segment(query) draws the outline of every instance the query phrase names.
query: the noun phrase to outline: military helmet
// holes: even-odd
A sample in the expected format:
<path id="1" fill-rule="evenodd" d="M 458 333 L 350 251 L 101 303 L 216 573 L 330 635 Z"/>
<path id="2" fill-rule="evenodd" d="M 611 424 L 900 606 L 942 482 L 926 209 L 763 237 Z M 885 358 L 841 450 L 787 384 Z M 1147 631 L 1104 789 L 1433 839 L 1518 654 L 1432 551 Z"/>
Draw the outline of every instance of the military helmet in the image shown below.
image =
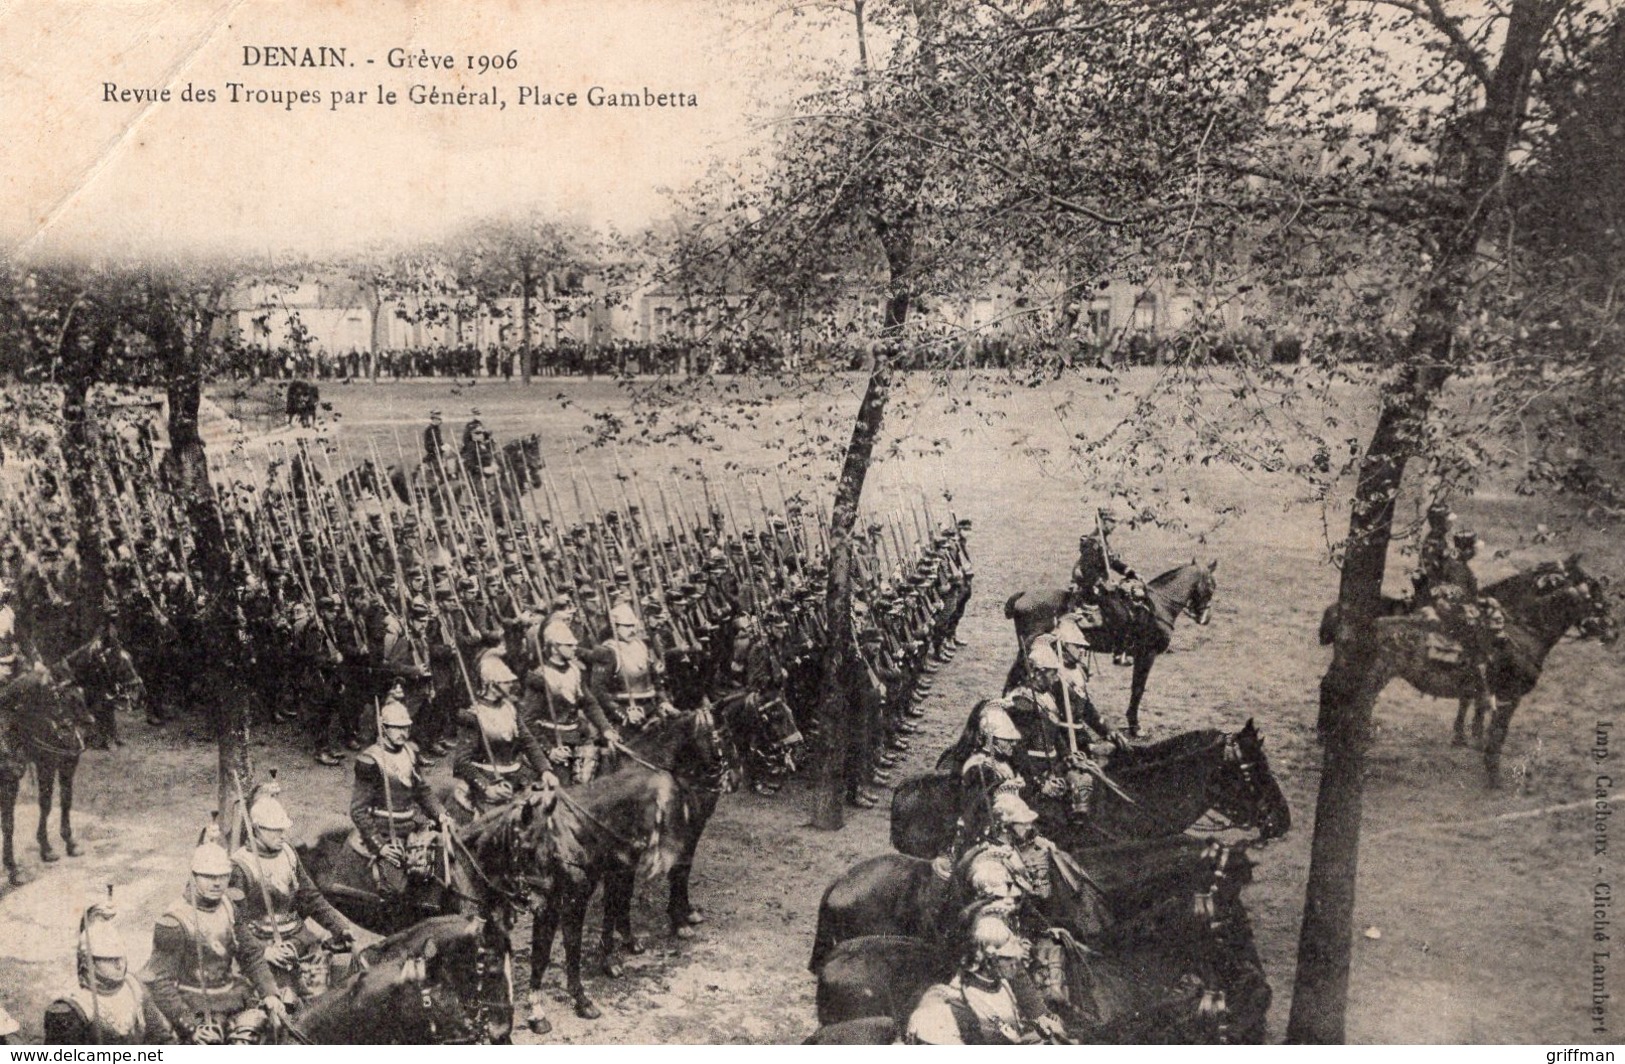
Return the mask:
<path id="1" fill-rule="evenodd" d="M 274 796 L 267 795 L 258 798 L 253 803 L 249 813 L 249 819 L 255 828 L 270 830 L 288 830 L 292 825 L 290 818 L 281 802 Z"/>
<path id="2" fill-rule="evenodd" d="M 1038 816 L 1017 793 L 1010 791 L 1002 791 L 995 796 L 991 809 L 992 818 L 1004 825 L 1026 824 L 1037 822 Z"/>
<path id="3" fill-rule="evenodd" d="M 545 626 L 543 633 L 543 642 L 551 646 L 574 646 L 579 645 L 579 639 L 574 630 L 567 624 L 561 621 L 555 621 Z"/>
<path id="4" fill-rule="evenodd" d="M 83 948 L 86 958 L 115 959 L 127 957 L 128 953 L 124 939 L 115 920 L 109 912 L 98 907 L 86 914 Z"/>
<path id="5" fill-rule="evenodd" d="M 983 898 L 1009 898 L 1016 894 L 1015 882 L 1008 868 L 1003 861 L 991 856 L 983 856 L 972 861 L 967 877 L 968 885 L 975 896 Z"/>
<path id="6" fill-rule="evenodd" d="M 1078 623 L 1072 617 L 1064 617 L 1058 621 L 1054 630 L 1057 640 L 1061 645 L 1084 648 L 1090 646 L 1087 639 Z"/>
<path id="7" fill-rule="evenodd" d="M 413 722 L 408 707 L 402 702 L 396 699 L 390 699 L 382 704 L 379 713 L 379 727 L 410 727 Z"/>
<path id="8" fill-rule="evenodd" d="M 190 868 L 191 872 L 200 875 L 219 876 L 230 875 L 232 868 L 231 861 L 224 848 L 215 842 L 204 842 L 196 847 L 192 856 Z"/>
<path id="9" fill-rule="evenodd" d="M 1003 920 L 996 916 L 985 915 L 977 918 L 971 929 L 971 942 L 975 950 L 984 955 L 1002 958 L 1021 958 L 1025 953 L 1020 940 Z"/>
<path id="10" fill-rule="evenodd" d="M 492 648 L 482 654 L 478 663 L 478 673 L 481 684 L 510 683 L 517 681 L 517 677 L 506 662 L 501 648 Z"/>
<path id="11" fill-rule="evenodd" d="M 981 734 L 984 740 L 996 740 L 1019 741 L 1021 736 L 1006 710 L 999 705 L 990 703 L 983 708 L 980 725 Z"/>
<path id="12" fill-rule="evenodd" d="M 626 626 L 635 627 L 639 625 L 639 621 L 631 605 L 624 603 L 619 603 L 609 611 L 609 619 L 612 625 L 617 627 Z"/>

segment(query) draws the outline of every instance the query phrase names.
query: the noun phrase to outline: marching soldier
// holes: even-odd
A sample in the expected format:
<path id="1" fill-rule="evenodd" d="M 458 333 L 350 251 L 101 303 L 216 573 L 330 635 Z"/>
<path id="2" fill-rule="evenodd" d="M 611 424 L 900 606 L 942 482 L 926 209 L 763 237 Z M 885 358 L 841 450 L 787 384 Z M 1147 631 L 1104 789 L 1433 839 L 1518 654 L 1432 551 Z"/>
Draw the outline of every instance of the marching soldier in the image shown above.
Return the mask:
<path id="1" fill-rule="evenodd" d="M 589 782 L 596 773 L 598 758 L 597 740 L 615 744 L 620 738 L 586 681 L 577 656 L 579 637 L 569 625 L 557 620 L 543 627 L 543 662 L 525 677 L 527 717 L 548 741 L 547 756 L 555 772 L 574 784 Z"/>
<path id="2" fill-rule="evenodd" d="M 49 1004 L 44 1015 L 44 1043 L 50 1045 L 113 1045 L 170 1044 L 176 1041 L 175 1031 L 145 986 L 129 972 L 126 948 L 110 907 L 98 904 L 87 911 L 81 922 L 76 959 L 78 987 Z"/>
<path id="3" fill-rule="evenodd" d="M 154 926 L 152 952 L 143 976 L 155 1003 L 181 1039 L 198 1044 L 253 1044 L 262 1040 L 267 1022 L 286 1023 L 287 1013 L 259 944 L 238 929 L 234 904 L 226 894 L 233 866 L 224 849 L 215 842 L 202 842 L 193 853 L 190 879 L 180 900 L 171 905 Z"/>
<path id="4" fill-rule="evenodd" d="M 672 716 L 676 711 L 665 691 L 664 662 L 655 656 L 642 633 L 642 627 L 631 605 L 623 602 L 610 609 L 611 637 L 588 653 L 589 677 L 594 697 L 619 726 L 635 729 L 659 717 Z"/>
<path id="5" fill-rule="evenodd" d="M 450 829 L 454 823 L 436 799 L 419 766 L 417 748 L 410 740 L 412 724 L 410 713 L 402 702 L 390 699 L 378 711 L 378 741 L 357 755 L 349 816 L 356 828 L 350 846 L 371 859 L 380 889 L 391 895 L 405 895 L 410 884 L 407 875 L 407 845 L 412 836 L 431 826 Z"/>
<path id="6" fill-rule="evenodd" d="M 454 775 L 468 784 L 473 810 L 481 814 L 507 801 L 534 779 L 549 787 L 559 786 L 553 765 L 511 699 L 517 677 L 507 666 L 500 648 L 485 650 L 478 664 L 480 690 L 467 713 L 477 732 L 455 761 Z"/>
<path id="7" fill-rule="evenodd" d="M 326 983 L 322 979 L 312 988 L 301 981 L 301 971 L 317 960 L 318 940 L 306 923 L 311 919 L 329 933 L 328 946 L 337 949 L 349 946 L 354 939 L 348 923 L 318 890 L 292 848 L 284 841 L 292 823 L 277 796 L 263 792 L 248 810 L 248 828 L 244 844 L 232 854 L 231 890 L 237 901 L 239 928 L 258 942 L 286 1005 L 293 1006 Z"/>

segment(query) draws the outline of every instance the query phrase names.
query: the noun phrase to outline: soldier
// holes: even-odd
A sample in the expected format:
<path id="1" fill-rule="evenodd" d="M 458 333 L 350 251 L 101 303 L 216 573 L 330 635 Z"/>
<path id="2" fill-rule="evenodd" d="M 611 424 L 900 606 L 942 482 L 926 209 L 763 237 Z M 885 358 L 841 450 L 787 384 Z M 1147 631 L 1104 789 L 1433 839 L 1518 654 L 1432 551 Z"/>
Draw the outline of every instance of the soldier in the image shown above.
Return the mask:
<path id="1" fill-rule="evenodd" d="M 641 624 L 631 605 L 623 601 L 610 610 L 611 637 L 588 653 L 589 677 L 594 696 L 618 726 L 635 729 L 656 718 L 673 716 L 676 711 L 665 691 L 664 662 L 655 656 L 643 636 Z"/>
<path id="2" fill-rule="evenodd" d="M 1110 509 L 1098 509 L 1097 514 L 1097 528 L 1094 535 L 1086 534 L 1079 539 L 1079 556 L 1072 573 L 1073 587 L 1078 601 L 1084 604 L 1098 606 L 1113 588 L 1112 577 L 1113 572 L 1130 584 L 1129 598 L 1132 604 L 1141 593 L 1138 574 L 1111 549 L 1108 538 L 1118 523 L 1116 512 Z M 1128 664 L 1127 654 L 1120 648 L 1114 648 L 1114 664 Z"/>
<path id="3" fill-rule="evenodd" d="M 601 738 L 607 743 L 619 743 L 619 732 L 608 720 L 586 681 L 576 656 L 580 639 L 570 626 L 558 620 L 543 627 L 543 663 L 525 676 L 526 717 L 549 743 L 546 753 L 555 771 L 572 783 L 585 783 L 595 776 L 598 759 L 597 740 Z"/>
<path id="4" fill-rule="evenodd" d="M 1005 792 L 1019 793 L 1027 782 L 1013 763 L 1022 736 L 1009 715 L 1009 703 L 999 699 L 983 705 L 980 722 L 980 748 L 966 759 L 960 773 L 962 793 L 960 824 L 960 842 L 979 838 L 989 829 L 993 804 L 998 794 Z"/>
<path id="5" fill-rule="evenodd" d="M 1420 608 L 1431 604 L 1433 597 L 1433 587 L 1440 580 L 1441 572 L 1453 552 L 1450 537 L 1457 520 L 1456 515 L 1443 503 L 1436 502 L 1429 507 L 1426 517 L 1428 527 L 1419 552 L 1418 570 L 1412 576 L 1416 602 Z"/>
<path id="6" fill-rule="evenodd" d="M 46 1007 L 43 1024 L 45 1045 L 108 1045 L 173 1044 L 176 1040 L 175 1031 L 143 984 L 129 973 L 126 948 L 110 907 L 98 904 L 87 911 L 81 922 L 76 959 L 78 986 Z"/>
<path id="7" fill-rule="evenodd" d="M 191 875 L 182 897 L 156 921 L 152 953 L 142 977 L 156 1003 L 181 1040 L 201 1044 L 255 1044 L 262 1039 L 267 1021 L 286 1024 L 288 1015 L 259 945 L 249 936 L 238 931 L 235 907 L 227 892 L 233 864 L 220 844 L 205 841 L 195 849 L 191 863 Z"/>
<path id="8" fill-rule="evenodd" d="M 957 972 L 949 982 L 929 987 L 908 1019 L 904 1042 L 916 1045 L 995 1045 L 1040 1044 L 1046 1040 L 1065 1040 L 1065 1032 L 1059 1020 L 1034 993 L 1019 994 L 1012 980 L 1022 974 L 1027 951 L 1024 943 L 996 914 L 978 916 L 971 928 L 968 946 Z"/>
<path id="9" fill-rule="evenodd" d="M 307 724 L 315 744 L 314 756 L 318 763 L 331 766 L 341 763 L 345 728 L 343 688 L 341 668 L 345 658 L 335 634 L 341 602 L 336 595 L 324 595 L 318 600 L 316 613 L 296 623 L 293 635 L 298 650 L 300 671 L 306 680 L 301 692 L 309 717 Z"/>
<path id="10" fill-rule="evenodd" d="M 248 828 L 244 844 L 232 854 L 231 890 L 237 901 L 238 928 L 257 941 L 286 1004 L 293 1006 L 325 986 L 325 977 L 310 983 L 301 979 L 302 972 L 320 960 L 317 937 L 308 928 L 309 919 L 328 931 L 328 948 L 344 949 L 354 941 L 350 926 L 318 890 L 292 848 L 285 840 L 292 823 L 277 796 L 264 792 L 254 800 L 248 812 Z"/>
<path id="11" fill-rule="evenodd" d="M 500 648 L 490 648 L 482 654 L 478 664 L 480 690 L 466 715 L 478 732 L 455 760 L 454 776 L 468 784 L 472 808 L 478 815 L 504 803 L 534 779 L 546 787 L 557 787 L 559 782 L 553 766 L 511 698 L 518 677 L 507 666 Z"/>
<path id="12" fill-rule="evenodd" d="M 436 799 L 420 769 L 416 746 L 410 740 L 412 719 L 404 704 L 391 698 L 378 711 L 379 740 L 356 757 L 350 814 L 356 829 L 350 840 L 352 849 L 371 858 L 381 891 L 400 896 L 407 893 L 407 845 L 413 835 L 431 826 L 450 830 L 454 823 Z"/>

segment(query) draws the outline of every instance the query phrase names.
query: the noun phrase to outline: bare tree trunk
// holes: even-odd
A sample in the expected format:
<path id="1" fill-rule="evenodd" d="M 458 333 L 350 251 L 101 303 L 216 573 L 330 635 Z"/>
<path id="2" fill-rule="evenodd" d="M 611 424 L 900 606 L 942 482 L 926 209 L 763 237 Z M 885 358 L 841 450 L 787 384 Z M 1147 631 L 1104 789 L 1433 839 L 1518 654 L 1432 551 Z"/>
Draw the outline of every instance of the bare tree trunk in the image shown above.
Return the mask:
<path id="1" fill-rule="evenodd" d="M 1419 302 L 1416 323 L 1408 340 L 1407 369 L 1391 384 L 1362 464 L 1353 504 L 1339 594 L 1340 620 L 1332 662 L 1320 685 L 1320 721 L 1325 747 L 1287 1042 L 1338 1043 L 1344 1042 L 1360 838 L 1365 756 L 1370 740 L 1374 702 L 1375 632 L 1397 495 L 1409 457 L 1418 452 L 1424 423 L 1456 364 L 1453 342 L 1472 265 L 1487 224 L 1487 207 L 1501 191 L 1508 157 L 1527 105 L 1531 74 L 1560 5 L 1534 0 L 1517 0 L 1508 19 L 1504 49 L 1489 85 L 1459 194 L 1460 212 L 1445 235 L 1434 280 Z"/>

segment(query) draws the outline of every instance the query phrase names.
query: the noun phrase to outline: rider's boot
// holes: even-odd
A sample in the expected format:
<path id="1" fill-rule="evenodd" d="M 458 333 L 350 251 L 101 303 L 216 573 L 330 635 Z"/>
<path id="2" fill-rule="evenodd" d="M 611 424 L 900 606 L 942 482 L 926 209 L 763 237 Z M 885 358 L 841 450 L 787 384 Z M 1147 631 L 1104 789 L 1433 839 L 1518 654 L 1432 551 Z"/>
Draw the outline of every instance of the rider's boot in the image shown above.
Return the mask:
<path id="1" fill-rule="evenodd" d="M 538 988 L 532 988 L 528 993 L 527 1004 L 528 1008 L 527 1025 L 532 1034 L 544 1035 L 552 1031 L 552 1026 L 545 1014 L 542 991 Z"/>

